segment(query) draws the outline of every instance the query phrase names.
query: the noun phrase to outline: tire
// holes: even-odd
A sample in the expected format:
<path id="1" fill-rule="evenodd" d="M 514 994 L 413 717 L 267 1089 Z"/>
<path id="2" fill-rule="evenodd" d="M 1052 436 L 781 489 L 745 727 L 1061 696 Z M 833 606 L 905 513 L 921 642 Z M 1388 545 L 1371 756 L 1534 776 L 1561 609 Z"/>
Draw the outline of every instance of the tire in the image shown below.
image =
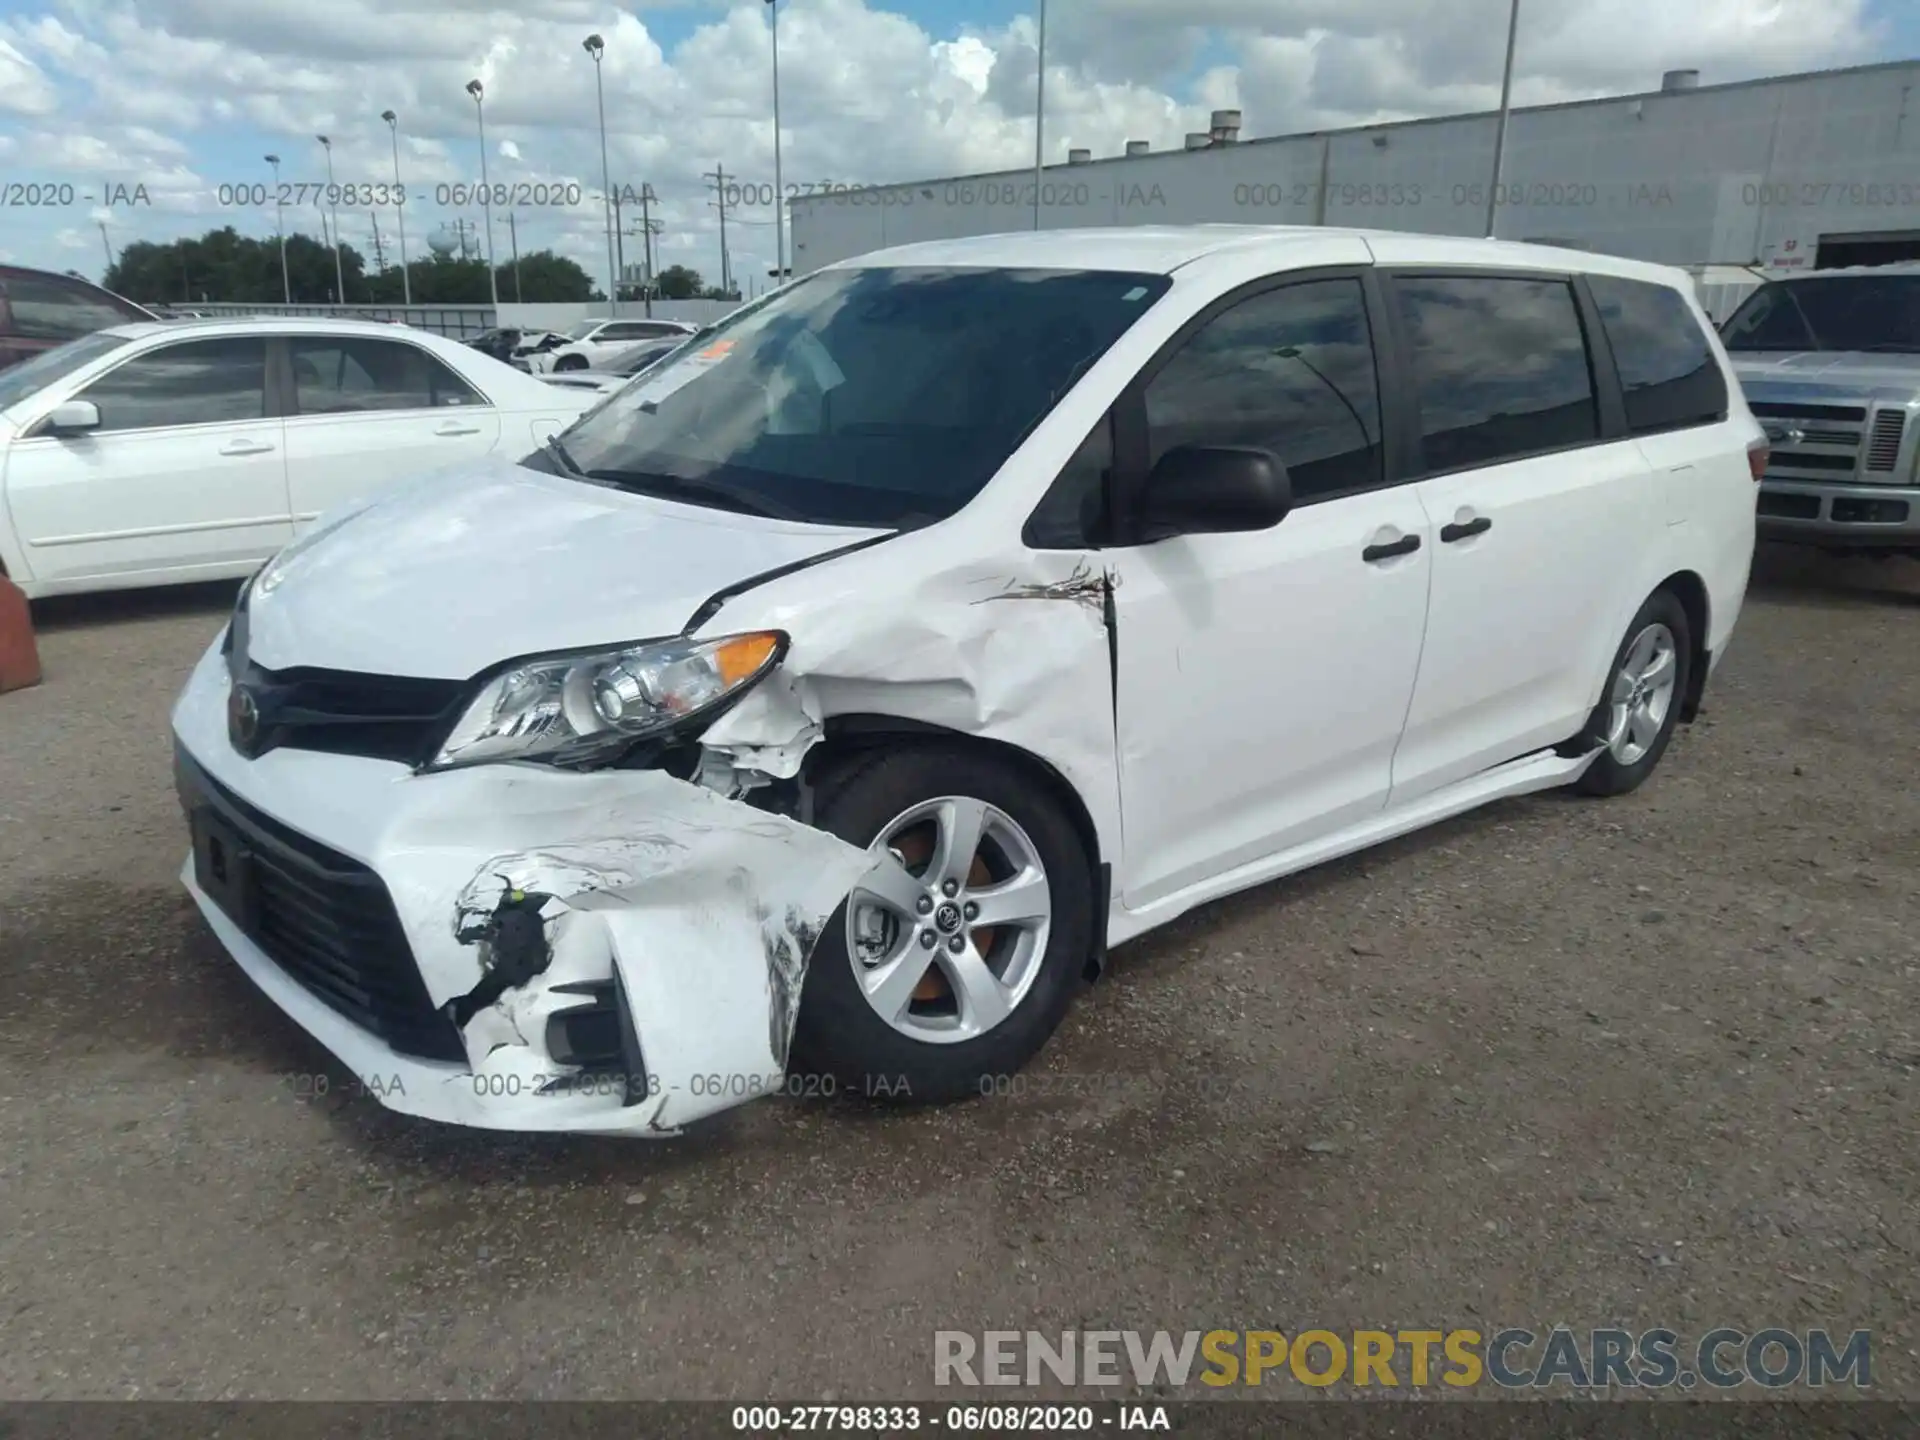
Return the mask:
<path id="1" fill-rule="evenodd" d="M 1663 589 L 1651 595 L 1631 622 L 1610 666 L 1602 698 L 1582 735 L 1601 746 L 1601 752 L 1576 783 L 1578 793 L 1606 797 L 1627 794 L 1642 785 L 1659 762 L 1672 738 L 1691 679 L 1694 639 L 1686 609 L 1672 592 Z M 1671 662 L 1661 671 L 1659 657 L 1663 652 L 1671 655 Z M 1650 691 L 1646 683 L 1657 671 L 1660 678 Z"/>
<path id="2" fill-rule="evenodd" d="M 1081 984 L 1093 934 L 1094 891 L 1087 854 L 1073 823 L 1045 790 L 1013 765 L 959 746 L 914 746 L 859 758 L 817 786 L 814 824 L 853 844 L 874 849 L 884 836 L 903 866 L 893 871 L 894 886 L 865 881 L 836 911 L 818 941 L 804 983 L 790 1067 L 801 1075 L 831 1076 L 839 1092 L 909 1103 L 948 1101 L 989 1092 L 1037 1053 L 1059 1024 Z M 982 817 L 981 842 L 969 865 L 940 864 L 956 819 L 975 813 Z M 996 905 L 1006 913 L 1039 908 L 1044 900 L 1045 919 L 1011 919 L 996 927 L 973 923 L 966 905 Z M 933 877 L 936 865 L 944 878 L 963 873 L 967 882 L 951 895 Z M 903 995 L 896 1024 L 880 1013 Z M 865 884 L 890 892 L 884 903 Z M 967 943 L 959 953 L 950 948 L 956 936 Z M 1002 1003 L 1005 1017 L 985 1023 Z M 1022 880 L 1018 894 L 1003 885 Z"/>
<path id="3" fill-rule="evenodd" d="M 552 367 L 555 372 L 561 372 L 588 369 L 587 359 L 578 355 L 559 356 Z"/>

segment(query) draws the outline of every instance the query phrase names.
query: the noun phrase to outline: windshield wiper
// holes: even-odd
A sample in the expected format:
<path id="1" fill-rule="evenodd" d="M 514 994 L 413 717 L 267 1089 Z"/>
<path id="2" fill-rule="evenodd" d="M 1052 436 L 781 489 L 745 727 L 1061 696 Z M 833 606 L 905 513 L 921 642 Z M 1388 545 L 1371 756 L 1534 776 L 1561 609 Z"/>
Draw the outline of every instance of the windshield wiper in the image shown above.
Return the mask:
<path id="1" fill-rule="evenodd" d="M 695 479 L 653 472 L 610 470 L 585 471 L 586 477 L 640 493 L 656 494 L 665 498 L 684 499 L 717 503 L 721 507 L 766 518 L 805 522 L 805 517 L 756 493 L 709 479 Z"/>
<path id="2" fill-rule="evenodd" d="M 554 435 L 546 438 L 543 442 L 543 447 L 561 466 L 566 473 L 578 477 L 587 478 L 584 470 L 571 456 L 558 436 Z"/>

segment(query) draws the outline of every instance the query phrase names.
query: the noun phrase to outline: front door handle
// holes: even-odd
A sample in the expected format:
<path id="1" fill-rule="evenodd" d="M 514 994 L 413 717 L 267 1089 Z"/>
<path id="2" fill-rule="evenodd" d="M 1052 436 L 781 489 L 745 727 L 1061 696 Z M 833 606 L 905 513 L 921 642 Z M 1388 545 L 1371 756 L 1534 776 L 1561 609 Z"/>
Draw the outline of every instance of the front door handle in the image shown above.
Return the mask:
<path id="1" fill-rule="evenodd" d="M 245 440 L 235 440 L 222 447 L 218 453 L 223 456 L 232 457 L 243 457 L 269 453 L 276 449 L 272 444 Z"/>
<path id="2" fill-rule="evenodd" d="M 1394 542 L 1371 544 L 1364 548 L 1362 554 L 1364 562 L 1375 563 L 1415 552 L 1421 547 L 1421 538 L 1416 534 L 1409 534 Z"/>
<path id="3" fill-rule="evenodd" d="M 1492 519 L 1483 516 L 1464 523 L 1450 523 L 1441 528 L 1440 537 L 1444 543 L 1452 543 L 1485 533 L 1492 527 Z"/>

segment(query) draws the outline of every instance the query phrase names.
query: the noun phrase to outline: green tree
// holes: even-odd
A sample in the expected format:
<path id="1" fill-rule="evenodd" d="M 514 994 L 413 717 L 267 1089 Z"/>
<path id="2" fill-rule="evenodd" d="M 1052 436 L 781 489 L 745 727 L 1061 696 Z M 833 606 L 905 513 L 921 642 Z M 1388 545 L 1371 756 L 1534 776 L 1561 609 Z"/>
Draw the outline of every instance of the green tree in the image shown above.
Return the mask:
<path id="1" fill-rule="evenodd" d="M 284 298 L 278 237 L 245 237 L 228 225 L 197 238 L 184 238 L 164 243 L 134 242 L 125 247 L 102 279 L 107 288 L 147 303 L 179 303 L 205 300 L 250 303 L 276 303 Z M 335 260 L 331 247 L 304 233 L 288 234 L 285 245 L 287 286 L 295 303 L 328 303 L 335 300 Z M 349 304 L 369 299 L 363 256 L 350 245 L 341 246 L 340 265 Z"/>
<path id="2" fill-rule="evenodd" d="M 655 293 L 663 299 L 690 299 L 700 297 L 707 288 L 699 272 L 683 265 L 676 264 L 659 271 L 655 278 Z"/>
<path id="3" fill-rule="evenodd" d="M 278 237 L 245 237 L 229 225 L 200 236 L 161 243 L 143 241 L 127 244 L 102 279 L 106 288 L 151 305 L 200 302 L 277 303 L 284 299 Z M 488 304 L 491 297 L 484 260 L 434 255 L 406 267 L 413 301 L 426 304 Z M 519 257 L 519 297 L 530 303 L 589 302 L 597 297 L 588 273 L 572 260 L 546 249 Z M 303 232 L 286 237 L 286 271 L 295 304 L 333 303 L 336 282 L 333 249 Z M 400 304 L 406 291 L 399 267 L 368 273 L 364 257 L 350 245 L 342 245 L 340 258 L 347 304 Z M 504 302 L 515 298 L 514 267 L 510 261 L 496 267 L 498 292 Z"/>

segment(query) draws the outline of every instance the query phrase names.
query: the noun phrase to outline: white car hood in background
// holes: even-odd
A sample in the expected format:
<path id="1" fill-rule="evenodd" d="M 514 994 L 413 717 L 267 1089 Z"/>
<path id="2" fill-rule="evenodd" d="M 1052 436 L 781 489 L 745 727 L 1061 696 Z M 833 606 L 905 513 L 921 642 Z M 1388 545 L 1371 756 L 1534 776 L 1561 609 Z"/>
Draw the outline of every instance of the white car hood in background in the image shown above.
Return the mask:
<path id="1" fill-rule="evenodd" d="M 514 656 L 664 637 L 679 633 L 700 604 L 719 589 L 885 532 L 788 523 L 635 495 L 498 460 L 439 472 L 387 493 L 285 550 L 259 575 L 249 604 L 248 655 L 270 671 L 302 666 L 404 676 L 462 679 Z"/>

